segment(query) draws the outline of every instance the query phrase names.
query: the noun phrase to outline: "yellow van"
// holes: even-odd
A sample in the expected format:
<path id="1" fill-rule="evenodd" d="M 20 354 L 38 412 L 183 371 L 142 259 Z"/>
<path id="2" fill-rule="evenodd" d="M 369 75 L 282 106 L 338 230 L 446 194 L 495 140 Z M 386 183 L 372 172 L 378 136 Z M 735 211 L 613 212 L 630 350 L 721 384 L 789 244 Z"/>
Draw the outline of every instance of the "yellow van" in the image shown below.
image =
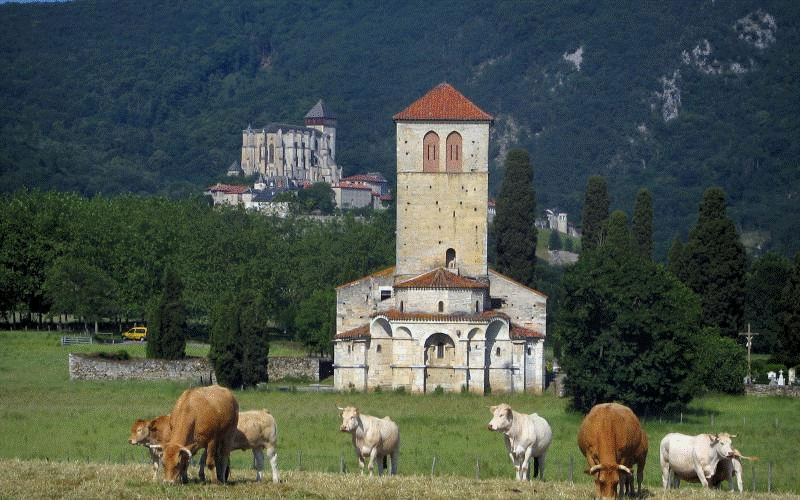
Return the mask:
<path id="1" fill-rule="evenodd" d="M 121 334 L 125 339 L 132 340 L 136 340 L 141 341 L 146 340 L 147 336 L 147 327 L 137 326 L 130 329 Z"/>

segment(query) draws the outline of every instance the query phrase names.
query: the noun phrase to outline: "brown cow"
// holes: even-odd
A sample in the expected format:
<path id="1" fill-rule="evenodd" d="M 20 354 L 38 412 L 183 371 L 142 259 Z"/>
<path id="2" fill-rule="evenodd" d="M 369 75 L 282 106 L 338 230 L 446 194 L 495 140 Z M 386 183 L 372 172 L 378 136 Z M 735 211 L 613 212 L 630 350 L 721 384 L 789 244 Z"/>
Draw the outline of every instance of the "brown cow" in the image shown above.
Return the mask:
<path id="1" fill-rule="evenodd" d="M 594 476 L 598 496 L 603 499 L 612 499 L 617 497 L 617 486 L 620 485 L 620 489 L 628 489 L 627 493 L 632 494 L 632 467 L 636 463 L 638 488 L 640 495 L 648 447 L 647 437 L 637 417 L 628 407 L 615 403 L 607 403 L 594 406 L 584 419 L 578 433 L 578 445 L 587 460 L 587 473 Z"/>
<path id="2" fill-rule="evenodd" d="M 183 392 L 176 402 L 170 415 L 170 431 L 169 442 L 163 448 L 164 480 L 173 484 L 179 476 L 184 483 L 187 476 L 186 471 L 190 457 L 199 450 L 204 448 L 209 453 L 205 464 L 212 473 L 212 482 L 226 482 L 229 470 L 229 457 L 238 420 L 238 403 L 229 389 L 216 385 L 193 388 Z"/>
<path id="3" fill-rule="evenodd" d="M 153 474 L 153 480 L 156 480 L 161 458 L 162 447 L 167 444 L 169 436 L 169 415 L 163 415 L 150 420 L 139 419 L 135 421 L 131 428 L 131 433 L 129 439 L 129 444 L 146 446 L 149 451 L 152 464 Z"/>

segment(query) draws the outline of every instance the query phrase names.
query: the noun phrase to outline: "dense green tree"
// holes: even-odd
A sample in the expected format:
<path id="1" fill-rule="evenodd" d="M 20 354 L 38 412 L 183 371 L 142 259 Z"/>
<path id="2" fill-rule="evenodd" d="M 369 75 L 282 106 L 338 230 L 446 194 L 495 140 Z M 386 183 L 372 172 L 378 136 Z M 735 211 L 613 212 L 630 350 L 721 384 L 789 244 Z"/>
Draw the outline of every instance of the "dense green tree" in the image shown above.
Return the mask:
<path id="1" fill-rule="evenodd" d="M 105 318 L 114 317 L 117 312 L 116 294 L 117 286 L 109 276 L 101 269 L 81 259 L 66 257 L 60 257 L 50 269 L 43 287 L 46 295 L 50 302 L 52 311 L 63 314 L 73 315 L 84 321 L 94 321 L 97 327 L 97 322 Z"/>
<path id="2" fill-rule="evenodd" d="M 723 334 L 735 338 L 743 325 L 745 290 L 745 276 L 747 269 L 747 259 L 737 231 L 732 221 L 727 215 L 724 190 L 717 188 L 708 188 L 699 207 L 697 224 L 692 231 L 682 253 L 680 278 L 701 297 L 702 321 L 704 325 L 718 327 Z"/>
<path id="3" fill-rule="evenodd" d="M 779 339 L 783 333 L 782 318 L 783 310 L 782 293 L 789 277 L 791 262 L 783 256 L 773 252 L 767 252 L 752 263 L 751 268 L 746 278 L 745 316 L 747 324 L 751 325 L 753 330 L 761 334 L 753 338 L 753 348 L 755 352 L 770 353 L 778 353 L 780 349 Z"/>
<path id="4" fill-rule="evenodd" d="M 594 175 L 588 178 L 584 199 L 582 215 L 582 225 L 581 246 L 584 251 L 591 250 L 603 245 L 605 237 L 605 223 L 609 216 L 610 204 L 610 199 L 605 178 L 598 175 Z"/>
<path id="5" fill-rule="evenodd" d="M 236 294 L 230 293 L 221 299 L 214 316 L 209 356 L 219 383 L 232 388 L 242 388 L 255 387 L 258 383 L 268 381 L 269 333 L 274 314 L 263 296 L 251 290 L 245 289 Z"/>
<path id="6" fill-rule="evenodd" d="M 635 242 L 628 223 L 627 215 L 622 210 L 615 210 L 609 217 L 604 226 L 604 233 L 606 234 L 603 245 L 604 247 L 608 247 L 608 251 L 616 255 L 623 255 L 631 257 L 637 255 L 635 247 Z"/>
<path id="7" fill-rule="evenodd" d="M 634 241 L 636 245 L 637 253 L 643 257 L 648 259 L 652 257 L 653 242 L 652 238 L 653 230 L 653 219 L 652 196 L 648 189 L 642 188 L 637 192 L 634 208 L 632 222 L 632 230 Z"/>
<path id="8" fill-rule="evenodd" d="M 699 393 L 714 392 L 733 394 L 741 394 L 744 389 L 743 381 L 747 373 L 747 366 L 746 349 L 734 339 L 727 337 L 721 337 L 717 328 L 706 327 L 702 329 L 693 342 L 692 352 L 695 364 L 690 376 L 690 383 Z"/>
<path id="9" fill-rule="evenodd" d="M 535 282 L 536 262 L 537 230 L 535 226 L 536 205 L 535 194 L 533 187 L 533 173 L 528 152 L 520 148 L 509 151 L 505 161 L 503 182 L 499 195 L 496 200 L 496 214 L 493 221 L 495 234 L 495 247 L 498 270 L 523 284 L 531 285 Z"/>
<path id="10" fill-rule="evenodd" d="M 777 357 L 784 363 L 789 366 L 797 366 L 800 362 L 800 253 L 796 253 L 794 261 L 787 282 L 782 293 L 783 312 L 782 323 L 783 330 L 780 339 L 780 349 Z"/>
<path id="11" fill-rule="evenodd" d="M 177 274 L 172 269 L 168 269 L 165 275 L 162 294 L 156 299 L 150 314 L 148 325 L 147 357 L 161 359 L 182 359 L 185 355 L 185 351 L 187 331 L 187 315 L 182 295 L 184 286 Z"/>
<path id="12" fill-rule="evenodd" d="M 335 293 L 331 288 L 316 290 L 300 304 L 296 320 L 296 326 L 306 340 L 306 344 L 312 351 L 320 354 L 327 353 L 332 353 L 332 341 L 335 330 Z"/>
<path id="13" fill-rule="evenodd" d="M 562 250 L 562 240 L 560 234 L 557 230 L 551 230 L 548 237 L 548 250 Z"/>
<path id="14" fill-rule="evenodd" d="M 683 260 L 683 250 L 684 246 L 679 236 L 676 234 L 673 238 L 668 254 L 668 268 L 672 273 L 683 281 L 685 277 L 682 266 Z"/>
<path id="15" fill-rule="evenodd" d="M 586 412 L 597 403 L 615 401 L 625 403 L 642 415 L 668 412 L 684 406 L 691 398 L 695 389 L 690 382 L 690 375 L 694 366 L 693 345 L 699 326 L 699 305 L 695 295 L 661 266 L 645 259 L 631 258 L 629 251 L 619 251 L 615 245 L 607 245 L 592 251 L 583 252 L 577 264 L 567 269 L 564 276 L 564 298 L 559 311 L 556 329 L 559 340 L 563 345 L 561 362 L 567 374 L 566 387 L 574 408 Z"/>
<path id="16" fill-rule="evenodd" d="M 334 193 L 331 187 L 328 183 L 318 182 L 313 184 L 309 187 L 298 192 L 298 199 L 305 212 L 318 212 L 325 215 L 332 214 L 335 208 L 335 198 Z"/>

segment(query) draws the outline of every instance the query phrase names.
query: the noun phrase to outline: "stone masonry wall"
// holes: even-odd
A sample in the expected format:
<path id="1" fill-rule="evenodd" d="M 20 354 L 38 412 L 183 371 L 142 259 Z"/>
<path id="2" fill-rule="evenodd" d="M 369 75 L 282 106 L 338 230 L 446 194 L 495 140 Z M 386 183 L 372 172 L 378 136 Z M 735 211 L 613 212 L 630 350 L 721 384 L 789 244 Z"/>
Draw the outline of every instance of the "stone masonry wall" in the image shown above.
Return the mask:
<path id="1" fill-rule="evenodd" d="M 746 395 L 763 396 L 781 396 L 800 397 L 800 386 L 783 386 L 760 384 L 754 384 L 750 385 L 745 385 L 745 391 Z"/>
<path id="2" fill-rule="evenodd" d="M 207 358 L 193 358 L 173 361 L 138 358 L 122 361 L 96 358 L 79 354 L 69 354 L 69 380 L 163 380 L 208 381 L 210 376 L 212 382 L 216 382 L 213 367 Z M 332 362 L 315 358 L 281 357 L 270 357 L 268 363 L 268 373 L 271 381 L 277 381 L 287 377 L 310 380 L 316 382 L 332 374 Z"/>
<path id="3" fill-rule="evenodd" d="M 70 380 L 192 380 L 196 381 L 207 380 L 211 377 L 212 382 L 217 382 L 210 362 L 205 358 L 193 358 L 172 361 L 164 360 L 139 358 L 121 361 L 101 359 L 74 353 L 69 355 L 69 372 Z"/>

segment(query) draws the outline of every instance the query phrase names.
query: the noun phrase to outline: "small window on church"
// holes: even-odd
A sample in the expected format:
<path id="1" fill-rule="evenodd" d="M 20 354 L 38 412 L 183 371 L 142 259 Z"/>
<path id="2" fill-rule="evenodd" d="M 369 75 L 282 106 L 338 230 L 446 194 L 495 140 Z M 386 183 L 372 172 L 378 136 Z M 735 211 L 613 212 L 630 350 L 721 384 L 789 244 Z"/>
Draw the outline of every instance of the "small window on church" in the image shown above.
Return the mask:
<path id="1" fill-rule="evenodd" d="M 532 353 L 532 351 L 531 347 L 528 347 L 526 352 L 529 357 Z"/>
<path id="2" fill-rule="evenodd" d="M 476 301 L 475 304 L 475 312 L 478 313 L 480 312 L 480 305 L 479 301 Z"/>
<path id="3" fill-rule="evenodd" d="M 404 310 L 404 302 L 402 301 L 400 301 L 400 312 L 403 312 Z"/>
<path id="4" fill-rule="evenodd" d="M 497 347 L 495 353 L 498 358 L 501 354 L 501 350 L 500 347 Z"/>
<path id="5" fill-rule="evenodd" d="M 377 353 L 381 353 L 382 351 L 382 347 L 381 345 L 377 345 L 376 347 L 376 351 Z"/>
<path id="6" fill-rule="evenodd" d="M 445 262 L 446 260 L 446 267 L 449 268 L 453 268 L 455 267 L 455 263 L 456 253 L 454 249 L 449 247 L 446 251 Z"/>
<path id="7" fill-rule="evenodd" d="M 444 358 L 445 346 L 443 343 L 439 343 L 436 347 L 437 348 L 436 355 L 437 353 L 437 358 L 440 359 Z"/>
<path id="8" fill-rule="evenodd" d="M 391 298 L 391 289 L 381 289 L 380 292 L 380 300 L 382 301 Z"/>
<path id="9" fill-rule="evenodd" d="M 444 306 L 443 301 L 439 301 L 438 306 L 438 312 L 443 312 Z"/>

